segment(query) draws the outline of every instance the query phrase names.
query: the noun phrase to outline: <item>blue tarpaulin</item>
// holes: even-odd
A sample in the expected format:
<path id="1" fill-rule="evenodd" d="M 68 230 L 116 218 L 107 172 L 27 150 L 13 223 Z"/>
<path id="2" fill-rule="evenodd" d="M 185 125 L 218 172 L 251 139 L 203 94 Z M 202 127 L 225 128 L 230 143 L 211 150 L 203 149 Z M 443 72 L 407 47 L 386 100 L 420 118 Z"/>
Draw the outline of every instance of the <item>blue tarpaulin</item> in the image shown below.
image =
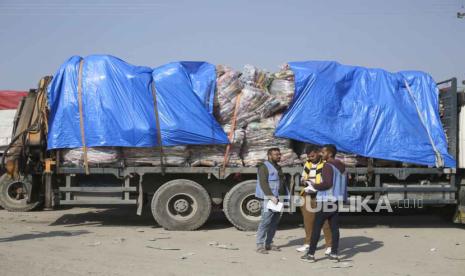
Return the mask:
<path id="1" fill-rule="evenodd" d="M 447 150 L 447 143 L 439 114 L 438 90 L 433 79 L 426 73 L 414 71 L 391 73 L 384 70 L 342 65 L 336 62 L 316 61 L 290 62 L 290 67 L 295 75 L 295 94 L 291 105 L 279 123 L 275 132 L 275 136 L 316 144 L 335 144 L 339 150 L 369 157 L 433 166 L 440 164 L 442 159 L 446 167 L 456 167 L 456 162 Z"/>
<path id="2" fill-rule="evenodd" d="M 147 147 L 158 146 L 154 104 L 151 88 L 152 82 L 155 78 L 162 140 L 164 146 L 184 145 L 221 144 L 229 143 L 227 137 L 208 109 L 209 101 L 204 100 L 212 94 L 211 80 L 215 78 L 215 72 L 207 63 L 174 63 L 159 67 L 153 70 L 149 67 L 133 66 L 115 57 L 104 55 L 95 55 L 84 58 L 82 73 L 82 94 L 83 122 L 86 144 L 91 147 L 99 146 Z M 78 98 L 78 76 L 81 57 L 73 56 L 62 65 L 56 73 L 48 89 L 48 99 L 50 110 L 49 120 L 48 149 L 82 147 Z M 182 65 L 186 70 L 174 70 Z"/>
<path id="3" fill-rule="evenodd" d="M 213 99 L 216 80 L 216 70 L 210 71 L 207 75 L 204 70 L 199 70 L 197 75 L 193 70 L 187 70 L 182 63 L 171 63 L 155 68 L 152 73 L 157 93 L 157 98 L 160 120 L 160 125 L 163 145 L 182 145 L 187 144 L 191 145 L 208 144 L 228 144 L 229 140 L 219 124 L 213 116 Z M 193 69 L 193 62 L 189 62 Z M 184 69 L 180 70 L 181 65 Z"/>
<path id="4" fill-rule="evenodd" d="M 191 88 L 200 99 L 201 101 L 211 114 L 213 114 L 213 108 L 216 84 L 216 69 L 215 65 L 205 62 L 200 62 L 184 61 L 182 62 L 173 62 L 166 65 L 162 66 L 163 70 L 169 71 L 171 76 L 170 81 L 173 83 L 181 82 L 181 84 L 190 84 Z M 159 75 L 163 71 L 157 70 Z"/>

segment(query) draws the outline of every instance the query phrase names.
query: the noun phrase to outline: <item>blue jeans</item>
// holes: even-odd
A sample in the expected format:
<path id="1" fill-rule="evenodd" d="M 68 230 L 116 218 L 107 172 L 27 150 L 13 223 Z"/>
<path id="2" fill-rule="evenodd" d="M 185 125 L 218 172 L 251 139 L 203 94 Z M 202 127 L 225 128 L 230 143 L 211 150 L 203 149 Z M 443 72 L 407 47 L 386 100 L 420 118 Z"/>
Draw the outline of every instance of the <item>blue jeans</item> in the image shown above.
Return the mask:
<path id="1" fill-rule="evenodd" d="M 256 236 L 256 240 L 257 246 L 267 246 L 272 244 L 274 236 L 276 232 L 281 216 L 281 212 L 274 212 L 266 208 L 267 200 L 263 200 L 262 203 L 261 219 L 258 228 Z"/>

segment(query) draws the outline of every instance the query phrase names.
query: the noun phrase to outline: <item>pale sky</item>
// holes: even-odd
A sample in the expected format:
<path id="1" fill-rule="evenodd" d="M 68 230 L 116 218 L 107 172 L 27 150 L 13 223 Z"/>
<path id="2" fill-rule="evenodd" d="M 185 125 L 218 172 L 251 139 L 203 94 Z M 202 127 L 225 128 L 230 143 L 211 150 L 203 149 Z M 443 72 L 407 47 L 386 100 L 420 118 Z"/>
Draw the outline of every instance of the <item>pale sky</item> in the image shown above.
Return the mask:
<path id="1" fill-rule="evenodd" d="M 463 4 L 462 0 L 387 0 L 265 1 L 240 0 L 230 1 L 120 1 L 52 1 L 0 0 L 0 89 L 24 90 L 35 87 L 41 76 L 55 73 L 59 66 L 72 55 L 111 54 L 133 64 L 155 67 L 171 61 L 188 60 L 198 60 L 226 64 L 238 69 L 248 63 L 273 71 L 277 71 L 280 65 L 288 61 L 319 60 L 335 60 L 345 64 L 383 68 L 390 71 L 419 70 L 430 73 L 436 81 L 456 76 L 460 81 L 465 79 L 465 19 L 458 19 L 456 15 Z"/>

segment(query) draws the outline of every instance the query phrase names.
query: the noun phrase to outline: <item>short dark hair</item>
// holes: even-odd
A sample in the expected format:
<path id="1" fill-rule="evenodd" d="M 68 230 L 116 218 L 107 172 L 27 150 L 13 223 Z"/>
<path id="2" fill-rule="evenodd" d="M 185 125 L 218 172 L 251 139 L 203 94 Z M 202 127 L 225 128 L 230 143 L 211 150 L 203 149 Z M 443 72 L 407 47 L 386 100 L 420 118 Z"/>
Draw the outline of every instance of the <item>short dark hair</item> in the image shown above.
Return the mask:
<path id="1" fill-rule="evenodd" d="M 337 153 L 337 149 L 335 145 L 331 144 L 327 144 L 323 146 L 323 147 L 327 149 L 332 153 L 333 157 L 335 157 Z"/>
<path id="2" fill-rule="evenodd" d="M 269 148 L 267 152 L 268 157 L 272 152 L 276 151 L 279 151 L 280 153 L 280 149 L 276 147 L 272 147 L 274 148 Z"/>
<path id="3" fill-rule="evenodd" d="M 313 145 L 309 146 L 308 145 L 305 149 L 305 153 L 308 154 L 312 152 L 316 152 L 317 153 L 321 150 L 320 147 Z"/>

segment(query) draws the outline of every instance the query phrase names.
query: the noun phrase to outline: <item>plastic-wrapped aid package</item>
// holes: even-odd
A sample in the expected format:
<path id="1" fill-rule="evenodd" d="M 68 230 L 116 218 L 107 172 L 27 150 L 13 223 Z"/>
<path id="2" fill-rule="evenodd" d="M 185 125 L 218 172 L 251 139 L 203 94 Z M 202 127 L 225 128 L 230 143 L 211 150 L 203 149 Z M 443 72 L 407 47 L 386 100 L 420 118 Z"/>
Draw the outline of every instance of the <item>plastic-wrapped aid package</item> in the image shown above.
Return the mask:
<path id="1" fill-rule="evenodd" d="M 200 166 L 214 167 L 219 166 L 223 166 L 226 152 L 226 146 L 210 145 L 212 146 L 190 146 L 189 148 L 191 152 L 191 166 L 195 167 Z M 242 129 L 236 129 L 232 138 L 230 141 L 231 143 L 227 165 L 229 167 L 239 167 L 243 166 L 241 155 L 241 151 L 244 140 L 245 135 L 245 131 Z M 222 127 L 226 133 L 229 134 L 231 128 L 229 124 Z"/>
<path id="2" fill-rule="evenodd" d="M 281 117 L 281 113 L 269 118 L 263 119 L 259 122 L 255 122 L 251 123 L 247 126 L 244 147 L 242 155 L 244 164 L 246 166 L 256 166 L 259 162 L 263 162 L 267 157 L 267 149 L 276 147 L 280 149 L 281 153 L 281 159 L 280 166 L 294 166 L 292 165 L 302 164 L 297 155 L 293 150 L 291 146 L 291 140 L 274 137 L 275 128 Z"/>
<path id="3" fill-rule="evenodd" d="M 142 165 L 161 166 L 160 149 L 159 147 L 141 148 L 132 147 L 130 148 L 122 148 L 122 154 L 124 158 L 126 165 Z M 163 147 L 163 166 L 185 166 L 189 157 L 189 153 L 186 146 L 172 146 L 168 147 Z"/>
<path id="4" fill-rule="evenodd" d="M 120 161 L 120 149 L 116 147 L 91 147 L 87 149 L 87 159 L 90 166 L 106 165 L 110 164 L 114 164 Z M 62 160 L 62 164 L 68 166 L 83 166 L 84 160 L 84 152 L 82 148 L 76 148 L 72 149 L 64 149 L 60 150 Z"/>
<path id="5" fill-rule="evenodd" d="M 269 90 L 271 94 L 278 100 L 283 108 L 287 108 L 292 101 L 294 94 L 295 87 L 294 82 L 294 75 L 287 65 L 278 72 L 273 75 L 273 80 L 270 85 Z"/>

